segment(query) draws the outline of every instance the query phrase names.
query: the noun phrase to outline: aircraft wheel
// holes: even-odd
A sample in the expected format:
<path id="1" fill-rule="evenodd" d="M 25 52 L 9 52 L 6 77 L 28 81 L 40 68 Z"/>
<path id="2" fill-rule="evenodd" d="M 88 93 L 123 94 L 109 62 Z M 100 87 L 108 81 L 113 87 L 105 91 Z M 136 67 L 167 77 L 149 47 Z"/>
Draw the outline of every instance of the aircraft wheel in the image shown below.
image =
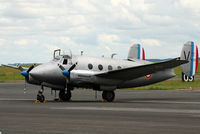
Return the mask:
<path id="1" fill-rule="evenodd" d="M 71 98 L 71 91 L 67 91 L 67 92 L 66 94 L 65 90 L 60 90 L 59 94 L 59 98 L 63 101 L 69 101 Z"/>
<path id="2" fill-rule="evenodd" d="M 37 95 L 37 100 L 41 102 L 44 102 L 45 100 L 45 99 L 44 95 L 40 94 Z"/>
<path id="3" fill-rule="evenodd" d="M 112 102 L 114 100 L 115 96 L 115 95 L 114 91 L 103 91 L 102 96 L 102 98 L 109 102 Z"/>

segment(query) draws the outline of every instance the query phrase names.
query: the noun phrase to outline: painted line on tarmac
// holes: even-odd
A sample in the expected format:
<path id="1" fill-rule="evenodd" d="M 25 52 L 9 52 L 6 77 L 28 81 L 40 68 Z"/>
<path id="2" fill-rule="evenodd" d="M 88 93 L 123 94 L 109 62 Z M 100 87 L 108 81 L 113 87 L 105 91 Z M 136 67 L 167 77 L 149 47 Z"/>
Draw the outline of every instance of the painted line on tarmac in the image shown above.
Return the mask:
<path id="1" fill-rule="evenodd" d="M 0 101 L 23 101 L 34 100 L 32 99 L 22 99 L 10 98 L 0 98 Z"/>
<path id="2" fill-rule="evenodd" d="M 24 85 L 24 82 L 12 82 L 8 83 L 4 82 L 6 83 L 0 83 L 0 85 L 14 85 L 12 84 L 17 85 Z"/>
<path id="3" fill-rule="evenodd" d="M 145 103 L 154 103 L 165 104 L 163 103 L 170 104 L 198 104 L 199 106 L 200 102 L 191 102 L 177 101 L 159 101 L 161 100 L 156 101 L 152 100 L 153 101 L 150 100 L 148 101 L 127 101 L 129 102 L 142 103 L 140 102 Z"/>
<path id="4" fill-rule="evenodd" d="M 62 110 L 76 110 L 93 111 L 110 111 L 127 112 L 145 112 L 162 113 L 173 113 L 190 114 L 200 114 L 200 110 L 195 110 L 179 109 L 166 109 L 150 108 L 124 108 L 108 107 L 51 107 L 51 109 Z"/>

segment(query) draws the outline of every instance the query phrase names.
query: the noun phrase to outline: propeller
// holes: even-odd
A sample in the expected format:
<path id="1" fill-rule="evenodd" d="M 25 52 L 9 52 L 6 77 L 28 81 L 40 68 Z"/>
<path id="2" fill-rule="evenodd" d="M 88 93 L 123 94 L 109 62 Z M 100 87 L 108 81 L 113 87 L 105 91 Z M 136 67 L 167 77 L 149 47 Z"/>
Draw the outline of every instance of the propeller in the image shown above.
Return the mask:
<path id="1" fill-rule="evenodd" d="M 26 92 L 26 84 L 28 80 L 29 82 L 29 73 L 34 67 L 34 65 L 32 65 L 32 66 L 27 69 L 29 70 L 25 70 L 20 66 L 18 67 L 23 69 L 21 73 L 21 76 L 22 74 L 25 78 L 24 91 L 25 94 Z"/>
<path id="2" fill-rule="evenodd" d="M 69 84 L 70 80 L 70 72 L 75 68 L 78 63 L 77 62 L 71 66 L 68 70 L 64 68 L 61 64 L 58 64 L 59 67 L 62 71 L 62 73 L 65 77 L 66 75 L 66 86 L 68 82 Z"/>

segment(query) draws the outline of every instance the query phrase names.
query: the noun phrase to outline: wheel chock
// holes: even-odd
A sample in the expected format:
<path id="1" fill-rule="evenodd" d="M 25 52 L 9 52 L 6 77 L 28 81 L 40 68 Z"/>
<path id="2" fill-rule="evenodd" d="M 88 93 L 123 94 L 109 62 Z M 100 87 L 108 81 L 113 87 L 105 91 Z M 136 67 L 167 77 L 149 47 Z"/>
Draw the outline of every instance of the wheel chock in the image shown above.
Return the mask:
<path id="1" fill-rule="evenodd" d="M 46 103 L 48 101 L 44 100 L 43 102 L 38 101 L 40 100 L 35 100 L 35 103 Z"/>
<path id="2" fill-rule="evenodd" d="M 35 103 L 40 103 L 40 101 L 39 100 L 35 100 Z"/>
<path id="3" fill-rule="evenodd" d="M 102 102 L 109 102 L 105 99 L 102 99 Z M 112 102 L 116 102 L 116 99 L 113 99 Z"/>
<path id="4" fill-rule="evenodd" d="M 102 99 L 102 102 L 107 102 L 107 100 L 106 99 Z"/>
<path id="5" fill-rule="evenodd" d="M 60 98 L 59 97 L 58 102 L 62 102 L 64 101 Z"/>
<path id="6" fill-rule="evenodd" d="M 116 102 L 116 98 L 115 100 L 114 98 L 112 102 Z"/>

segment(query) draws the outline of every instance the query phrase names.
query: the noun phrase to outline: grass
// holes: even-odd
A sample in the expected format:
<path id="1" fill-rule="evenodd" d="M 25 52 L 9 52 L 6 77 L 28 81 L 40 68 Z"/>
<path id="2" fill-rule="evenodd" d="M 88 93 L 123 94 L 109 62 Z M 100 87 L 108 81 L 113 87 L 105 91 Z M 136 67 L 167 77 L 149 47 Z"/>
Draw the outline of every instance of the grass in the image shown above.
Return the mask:
<path id="1" fill-rule="evenodd" d="M 21 73 L 20 70 L 10 68 L 2 66 L 0 66 L 0 82 L 15 81 L 25 80 L 24 79 L 24 77 L 19 73 Z"/>
<path id="2" fill-rule="evenodd" d="M 189 88 L 196 89 L 200 89 L 200 80 L 196 80 L 193 82 L 182 82 L 181 79 L 181 67 L 177 67 L 174 69 L 177 76 L 175 77 L 179 80 L 169 80 L 154 84 L 147 86 L 140 87 L 136 88 L 130 88 L 133 89 L 143 89 L 148 90 L 146 89 L 153 90 L 165 90 L 182 89 L 191 89 Z M 18 70 L 2 66 L 0 66 L 0 82 L 18 81 L 23 81 L 24 79 L 24 77 L 19 73 L 22 73 Z M 199 78 L 200 76 L 200 64 L 199 62 L 199 67 L 196 74 Z"/>
<path id="3" fill-rule="evenodd" d="M 182 82 L 180 77 L 180 80 L 169 80 L 154 84 L 147 86 L 146 86 L 135 88 L 133 89 L 141 89 L 148 90 L 146 89 L 151 90 L 167 90 L 182 89 L 200 89 L 200 80 L 196 80 L 193 82 Z"/>

